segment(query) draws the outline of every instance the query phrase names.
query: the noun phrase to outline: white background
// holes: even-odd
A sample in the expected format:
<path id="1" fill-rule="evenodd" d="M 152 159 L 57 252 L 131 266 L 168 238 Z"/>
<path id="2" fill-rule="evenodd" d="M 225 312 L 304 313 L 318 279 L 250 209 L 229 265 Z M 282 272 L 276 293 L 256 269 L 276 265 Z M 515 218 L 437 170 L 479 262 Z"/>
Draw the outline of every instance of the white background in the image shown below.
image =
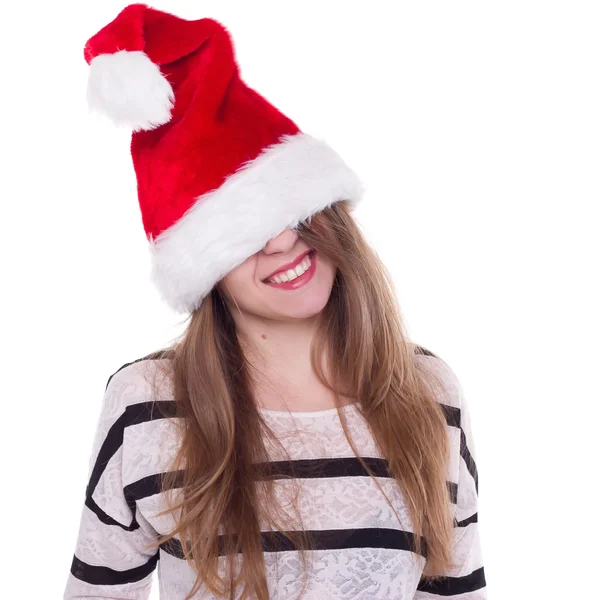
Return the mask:
<path id="1" fill-rule="evenodd" d="M 394 277 L 402 310 L 413 339 L 445 359 L 461 380 L 470 407 L 480 479 L 480 527 L 490 599 L 591 598 L 598 557 L 597 499 L 591 488 L 598 470 L 599 365 L 598 222 L 600 139 L 600 16 L 597 2 L 504 0 L 500 2 L 221 2 L 205 1 L 160 1 L 152 5 L 190 19 L 208 16 L 221 20 L 233 34 L 243 78 L 305 130 L 328 141 L 364 179 L 368 191 L 356 217 Z M 1 438 L 4 463 L 2 598 L 61 598 L 70 566 L 83 502 L 91 443 L 107 378 L 122 365 L 164 345 L 181 333 L 183 319 L 163 305 L 149 280 L 149 262 L 129 153 L 129 132 L 88 114 L 85 99 L 87 68 L 82 52 L 85 41 L 125 7 L 121 1 L 12 3 L 2 17 L 2 228 L 2 304 L 4 425 Z"/>

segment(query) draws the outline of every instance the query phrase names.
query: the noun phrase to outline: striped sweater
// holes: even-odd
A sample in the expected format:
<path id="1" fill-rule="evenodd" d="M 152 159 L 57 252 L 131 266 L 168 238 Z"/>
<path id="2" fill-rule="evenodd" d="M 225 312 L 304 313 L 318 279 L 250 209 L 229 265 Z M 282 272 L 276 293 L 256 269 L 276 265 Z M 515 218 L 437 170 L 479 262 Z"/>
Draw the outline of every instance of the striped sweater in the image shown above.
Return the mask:
<path id="1" fill-rule="evenodd" d="M 286 502 L 297 491 L 303 527 L 312 533 L 315 549 L 309 550 L 309 581 L 304 600 L 418 600 L 450 598 L 465 600 L 485 600 L 487 596 L 478 526 L 478 476 L 467 404 L 456 376 L 442 359 L 419 347 L 416 359 L 441 376 L 445 387 L 437 392 L 447 420 L 447 429 L 452 448 L 447 483 L 454 516 L 453 553 L 459 566 L 433 585 L 421 577 L 427 558 L 410 551 L 411 521 L 405 498 L 386 468 L 386 462 L 378 450 L 356 403 L 344 406 L 353 439 L 400 517 L 402 525 L 354 454 L 344 434 L 335 408 L 309 412 L 293 412 L 259 409 L 293 460 L 295 480 L 283 478 L 276 481 L 277 501 Z M 166 506 L 159 488 L 159 474 L 167 470 L 177 448 L 174 423 L 174 400 L 167 395 L 152 398 L 147 376 L 161 359 L 149 358 L 126 364 L 108 379 L 89 463 L 89 475 L 71 569 L 68 574 L 63 600 L 97 599 L 148 600 L 156 569 L 160 600 L 182 600 L 190 590 L 196 576 L 182 556 L 180 541 L 172 540 L 155 550 L 147 551 L 144 544 L 173 529 L 173 515 L 154 516 Z M 274 547 L 271 537 L 264 536 L 263 542 L 270 597 L 291 600 L 297 596 L 302 579 L 302 567 L 297 551 L 282 536 Z M 287 475 L 286 462 L 276 446 L 267 442 L 272 469 Z M 194 598 L 215 600 L 203 587 Z"/>

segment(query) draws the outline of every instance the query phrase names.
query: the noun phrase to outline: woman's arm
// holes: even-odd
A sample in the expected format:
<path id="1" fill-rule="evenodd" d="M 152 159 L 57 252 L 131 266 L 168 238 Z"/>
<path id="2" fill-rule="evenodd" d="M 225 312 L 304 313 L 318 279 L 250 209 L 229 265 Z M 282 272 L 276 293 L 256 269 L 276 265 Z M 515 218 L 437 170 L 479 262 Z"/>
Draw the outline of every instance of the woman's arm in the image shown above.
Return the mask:
<path id="1" fill-rule="evenodd" d="M 149 597 L 153 574 L 158 560 L 158 548 L 146 550 L 144 546 L 158 535 L 138 511 L 135 502 L 128 501 L 123 489 L 122 474 L 122 464 L 124 431 L 136 412 L 136 392 L 143 388 L 138 385 L 140 375 L 132 368 L 124 367 L 110 378 L 104 396 L 89 464 L 88 479 L 73 559 L 64 594 L 63 600 L 98 599 L 145 600 Z"/>
<path id="2" fill-rule="evenodd" d="M 442 579 L 434 583 L 429 583 L 422 578 L 413 600 L 438 600 L 455 598 L 462 600 L 487 600 L 487 591 L 480 540 L 478 520 L 478 473 L 475 458 L 475 449 L 468 406 L 461 386 L 456 376 L 447 364 L 437 357 L 424 357 L 423 360 L 437 361 L 438 365 L 435 371 L 442 376 L 447 392 L 452 399 L 451 406 L 447 405 L 448 419 L 449 426 L 458 429 L 460 443 L 455 443 L 454 450 L 457 454 L 455 464 L 458 464 L 458 475 L 453 481 L 458 481 L 454 513 L 457 522 L 453 531 L 452 556 L 458 567 L 445 573 Z"/>

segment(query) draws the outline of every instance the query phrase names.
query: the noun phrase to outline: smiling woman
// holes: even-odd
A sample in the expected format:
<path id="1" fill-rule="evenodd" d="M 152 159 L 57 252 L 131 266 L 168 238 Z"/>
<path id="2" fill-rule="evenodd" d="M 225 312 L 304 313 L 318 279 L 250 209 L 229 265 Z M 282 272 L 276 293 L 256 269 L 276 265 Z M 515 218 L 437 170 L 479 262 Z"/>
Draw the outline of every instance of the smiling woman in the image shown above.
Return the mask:
<path id="1" fill-rule="evenodd" d="M 186 330 L 175 344 L 125 365 L 109 378 L 92 453 L 79 534 L 64 599 L 113 598 L 147 600 L 155 567 L 159 564 L 160 590 L 169 600 L 303 598 L 307 600 L 429 600 L 436 597 L 476 600 L 487 598 L 478 527 L 478 475 L 467 404 L 455 374 L 442 359 L 413 343 L 407 335 L 387 271 L 362 234 L 352 211 L 363 195 L 358 177 L 327 144 L 300 132 L 296 125 L 242 81 L 228 30 L 210 18 L 189 21 L 137 4 L 129 6 L 87 42 L 84 56 L 90 64 L 90 93 L 95 105 L 132 124 L 132 152 L 144 225 L 150 243 L 154 281 L 170 307 L 190 314 Z"/>

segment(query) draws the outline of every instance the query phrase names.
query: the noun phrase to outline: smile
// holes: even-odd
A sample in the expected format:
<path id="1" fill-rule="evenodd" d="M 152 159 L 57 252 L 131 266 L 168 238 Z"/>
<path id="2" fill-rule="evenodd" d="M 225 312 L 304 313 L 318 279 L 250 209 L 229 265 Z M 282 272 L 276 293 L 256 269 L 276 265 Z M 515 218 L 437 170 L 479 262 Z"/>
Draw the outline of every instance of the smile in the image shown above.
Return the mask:
<path id="1" fill-rule="evenodd" d="M 312 250 L 293 268 L 281 271 L 263 281 L 268 285 L 283 289 L 297 289 L 310 281 L 316 269 L 316 252 Z"/>

